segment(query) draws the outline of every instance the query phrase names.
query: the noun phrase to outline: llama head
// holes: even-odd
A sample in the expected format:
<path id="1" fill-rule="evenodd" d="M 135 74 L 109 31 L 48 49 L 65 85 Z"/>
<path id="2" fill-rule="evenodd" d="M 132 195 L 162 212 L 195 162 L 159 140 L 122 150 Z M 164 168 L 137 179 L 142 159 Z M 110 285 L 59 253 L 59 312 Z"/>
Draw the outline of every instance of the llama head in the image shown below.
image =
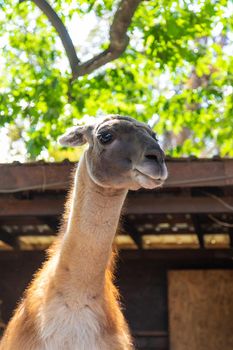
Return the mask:
<path id="1" fill-rule="evenodd" d="M 96 119 L 96 122 L 91 125 L 81 126 L 74 127 L 65 134 L 59 138 L 60 145 L 71 146 L 78 146 L 87 143 L 90 145 L 85 153 L 85 158 L 88 172 L 93 181 L 102 187 L 117 188 L 136 190 L 140 188 L 146 188 L 151 189 L 162 185 L 167 176 L 167 171 L 164 159 L 164 153 L 159 145 L 155 134 L 151 128 L 145 124 L 137 121 L 133 118 L 116 115 L 111 115 L 100 119 Z"/>

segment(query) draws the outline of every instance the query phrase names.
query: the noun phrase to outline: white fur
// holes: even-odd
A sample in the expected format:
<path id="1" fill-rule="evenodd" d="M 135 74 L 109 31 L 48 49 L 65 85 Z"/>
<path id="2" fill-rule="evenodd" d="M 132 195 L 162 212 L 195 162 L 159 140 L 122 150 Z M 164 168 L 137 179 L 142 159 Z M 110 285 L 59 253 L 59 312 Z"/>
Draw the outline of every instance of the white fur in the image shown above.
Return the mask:
<path id="1" fill-rule="evenodd" d="M 101 332 L 101 328 L 99 323 L 97 317 L 90 307 L 86 306 L 82 308 L 74 310 L 69 309 L 64 303 L 61 303 L 61 298 L 57 297 L 49 303 L 41 307 L 40 312 L 38 316 L 40 328 L 40 333 L 41 345 L 34 350 L 116 350 L 123 349 L 128 350 L 131 346 L 130 340 L 128 334 L 124 332 L 110 336 Z"/>
<path id="2" fill-rule="evenodd" d="M 61 299 L 59 297 L 42 307 L 39 315 L 40 323 L 40 335 L 43 345 L 43 350 L 101 350 L 106 348 L 101 344 L 99 344 L 100 326 L 96 316 L 92 310 L 87 306 L 80 309 L 72 310 L 67 307 L 65 303 L 61 303 Z"/>

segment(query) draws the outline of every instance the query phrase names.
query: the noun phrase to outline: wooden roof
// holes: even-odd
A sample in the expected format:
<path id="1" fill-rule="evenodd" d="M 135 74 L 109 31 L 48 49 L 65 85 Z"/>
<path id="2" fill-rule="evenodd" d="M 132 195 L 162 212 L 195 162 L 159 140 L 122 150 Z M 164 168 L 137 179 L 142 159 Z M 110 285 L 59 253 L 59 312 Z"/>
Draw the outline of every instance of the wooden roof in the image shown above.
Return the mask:
<path id="1" fill-rule="evenodd" d="M 203 254 L 215 256 L 219 253 L 229 261 L 233 262 L 233 159 L 167 159 L 169 178 L 162 189 L 150 191 L 141 190 L 136 192 L 130 192 L 125 206 L 122 228 L 115 240 L 119 247 L 128 251 L 129 256 L 135 257 L 143 251 L 143 254 L 159 254 L 165 250 L 176 251 L 177 257 L 185 251 L 189 254 Z M 45 163 L 41 162 L 26 164 L 15 163 L 11 164 L 0 164 L 0 250 L 23 250 L 43 249 L 51 243 L 56 232 L 63 209 L 65 196 L 71 180 L 71 175 L 74 164 L 66 161 L 62 163 Z M 200 253 L 202 249 L 206 253 Z"/>

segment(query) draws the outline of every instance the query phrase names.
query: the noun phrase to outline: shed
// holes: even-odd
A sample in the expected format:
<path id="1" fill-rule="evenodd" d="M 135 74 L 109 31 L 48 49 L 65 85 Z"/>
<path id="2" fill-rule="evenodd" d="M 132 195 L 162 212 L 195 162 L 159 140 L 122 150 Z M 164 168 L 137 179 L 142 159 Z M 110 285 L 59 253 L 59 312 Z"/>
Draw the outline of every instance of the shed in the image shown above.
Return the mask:
<path id="1" fill-rule="evenodd" d="M 119 259 L 117 273 L 117 283 L 120 287 L 125 314 L 130 324 L 138 349 L 177 350 L 190 349 L 232 350 L 233 346 L 232 326 L 233 322 L 233 187 L 233 159 L 202 159 L 188 158 L 186 159 L 167 159 L 169 178 L 163 188 L 151 191 L 142 190 L 129 193 L 126 201 L 120 228 L 115 240 L 119 250 Z M 55 238 L 63 210 L 66 195 L 71 179 L 71 175 L 74 164 L 66 161 L 62 163 L 26 163 L 0 164 L 0 282 L 0 327 L 4 328 L 17 302 L 35 270 L 40 266 L 45 257 L 45 250 Z"/>

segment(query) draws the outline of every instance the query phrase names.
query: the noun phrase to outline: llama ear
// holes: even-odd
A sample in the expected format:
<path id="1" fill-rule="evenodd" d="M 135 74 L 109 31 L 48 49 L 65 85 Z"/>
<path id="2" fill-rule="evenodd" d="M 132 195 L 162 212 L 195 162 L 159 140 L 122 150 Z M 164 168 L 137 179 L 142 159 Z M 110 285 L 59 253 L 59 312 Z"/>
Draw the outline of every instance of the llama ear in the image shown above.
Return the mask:
<path id="1" fill-rule="evenodd" d="M 86 135 L 88 127 L 84 126 L 76 126 L 78 127 L 73 127 L 69 129 L 66 133 L 59 137 L 58 142 L 63 146 L 68 146 L 72 147 L 84 145 L 87 141 Z"/>

